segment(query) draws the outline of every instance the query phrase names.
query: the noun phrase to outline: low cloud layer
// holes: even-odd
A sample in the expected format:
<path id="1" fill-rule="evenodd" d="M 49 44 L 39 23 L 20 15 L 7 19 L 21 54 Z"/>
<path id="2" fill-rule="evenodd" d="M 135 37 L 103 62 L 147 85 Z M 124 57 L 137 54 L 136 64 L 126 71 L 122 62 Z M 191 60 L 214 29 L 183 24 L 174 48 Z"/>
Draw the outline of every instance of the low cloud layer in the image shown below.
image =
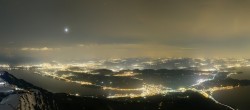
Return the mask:
<path id="1" fill-rule="evenodd" d="M 54 49 L 52 48 L 45 47 L 41 48 L 21 48 L 22 51 L 52 51 Z"/>

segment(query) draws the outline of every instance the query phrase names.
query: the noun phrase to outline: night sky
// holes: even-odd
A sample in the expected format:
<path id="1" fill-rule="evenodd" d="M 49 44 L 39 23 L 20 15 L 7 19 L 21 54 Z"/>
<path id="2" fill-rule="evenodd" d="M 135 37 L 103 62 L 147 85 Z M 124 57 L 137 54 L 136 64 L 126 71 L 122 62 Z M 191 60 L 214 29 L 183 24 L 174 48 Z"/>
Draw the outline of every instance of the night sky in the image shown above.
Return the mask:
<path id="1" fill-rule="evenodd" d="M 54 60 L 59 61 L 69 61 L 104 58 L 131 57 L 238 57 L 245 57 L 249 58 L 250 54 L 250 1 L 246 0 L 0 0 L 0 35 L 1 39 L 0 48 L 0 62 L 17 63 L 48 61 Z"/>

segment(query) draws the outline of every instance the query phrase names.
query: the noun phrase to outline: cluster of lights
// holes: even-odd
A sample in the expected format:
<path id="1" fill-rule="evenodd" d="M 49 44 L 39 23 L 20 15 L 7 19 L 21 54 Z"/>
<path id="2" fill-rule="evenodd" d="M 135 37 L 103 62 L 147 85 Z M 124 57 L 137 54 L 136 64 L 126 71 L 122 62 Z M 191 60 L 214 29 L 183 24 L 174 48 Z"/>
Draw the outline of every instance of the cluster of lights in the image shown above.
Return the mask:
<path id="1" fill-rule="evenodd" d="M 10 65 L 6 64 L 0 64 L 0 68 L 10 68 Z"/>
<path id="2" fill-rule="evenodd" d="M 216 91 L 227 90 L 233 89 L 237 87 L 239 87 L 239 85 L 237 86 L 227 86 L 215 87 L 209 88 L 205 90 L 202 91 L 206 91 L 211 93 L 209 94 L 211 94 Z"/>
<path id="3" fill-rule="evenodd" d="M 119 88 L 109 87 L 103 86 L 102 89 L 105 90 L 119 91 L 142 91 L 142 88 L 131 89 L 129 88 Z"/>
<path id="4" fill-rule="evenodd" d="M 36 65 L 21 65 L 13 67 L 8 66 L 10 65 L 4 64 L 0 64 L 0 68 L 18 68 L 23 68 L 28 70 L 29 69 L 35 67 L 37 71 L 35 72 L 43 75 L 53 77 L 53 78 L 83 85 L 96 85 L 92 83 L 85 81 L 75 81 L 68 78 L 69 77 L 73 76 L 73 74 L 68 74 L 58 75 L 57 72 L 60 71 L 66 71 L 75 72 L 94 75 L 101 74 L 99 73 L 93 73 L 92 70 L 94 69 L 107 68 L 116 71 L 122 70 L 125 67 L 119 66 L 114 66 L 117 68 L 110 68 L 103 63 L 106 61 L 89 61 L 91 62 L 83 63 L 62 64 L 56 63 L 57 64 L 44 63 Z M 198 90 L 193 88 L 181 88 L 177 90 L 175 90 L 169 89 L 161 85 L 155 85 L 145 84 L 140 88 L 133 89 L 127 88 L 115 88 L 111 87 L 101 86 L 103 90 L 124 91 L 142 91 L 138 94 L 133 94 L 135 93 L 127 94 L 117 94 L 109 96 L 107 97 L 109 98 L 126 97 L 132 97 L 130 98 L 139 97 L 143 97 L 150 96 L 158 94 L 165 94 L 170 91 L 175 92 L 183 92 L 187 90 L 191 90 L 198 91 L 206 97 L 209 97 L 208 92 L 212 92 L 211 93 L 215 91 L 228 89 L 232 89 L 235 88 L 231 86 L 221 87 L 215 87 L 207 89 L 202 90 Z M 250 66 L 250 62 L 246 59 L 241 59 L 237 60 L 233 59 L 215 59 L 210 61 L 212 62 L 208 62 L 207 59 L 201 58 L 196 61 L 198 59 L 193 59 L 195 62 L 194 64 L 190 64 L 190 67 L 201 68 L 202 73 L 197 73 L 200 75 L 207 75 L 207 76 L 211 75 L 214 77 L 205 79 L 199 79 L 195 85 L 194 83 L 191 87 L 195 86 L 200 85 L 205 82 L 214 79 L 215 75 L 210 73 L 211 72 L 215 71 L 219 71 L 225 68 L 240 67 L 246 66 Z M 141 73 L 136 73 L 132 71 L 127 71 L 125 72 L 115 74 L 111 76 L 122 77 L 129 77 L 140 80 L 144 80 L 134 77 L 134 76 L 138 75 Z M 143 69 L 143 65 L 157 65 L 157 62 L 153 61 L 147 61 L 145 62 L 138 63 L 130 65 L 134 68 L 140 67 L 140 69 Z M 174 64 L 180 69 L 183 69 L 188 68 L 181 64 L 181 63 L 178 62 Z M 111 59 L 110 62 L 115 63 L 123 62 L 126 60 L 118 59 Z M 172 59 L 161 59 L 161 63 L 165 63 Z M 226 63 L 221 64 L 217 64 L 215 60 L 221 60 Z M 77 70 L 71 69 L 70 67 L 78 67 L 81 69 Z M 231 73 L 227 75 L 229 76 L 235 74 L 237 73 Z M 101 85 L 97 85 L 95 86 L 99 86 Z"/>
<path id="5" fill-rule="evenodd" d="M 139 75 L 139 73 L 136 73 L 132 71 L 128 71 L 123 73 L 113 75 L 113 76 L 124 77 L 129 77 Z"/>
<path id="6" fill-rule="evenodd" d="M 55 79 L 62 80 L 68 82 L 76 83 L 82 85 L 94 85 L 90 82 L 84 81 L 76 81 L 66 78 L 72 75 L 71 74 L 59 76 L 56 74 L 52 72 L 51 73 L 49 72 L 44 71 L 43 74 L 44 75 L 51 77 L 53 77 Z"/>
<path id="7" fill-rule="evenodd" d="M 82 85 L 94 85 L 90 82 L 82 81 L 71 81 L 70 79 L 70 82 L 76 83 Z"/>
<path id="8" fill-rule="evenodd" d="M 173 90 L 169 88 L 167 88 L 161 85 L 154 85 L 148 84 L 144 84 L 142 88 L 135 89 L 133 90 L 140 91 L 142 92 L 138 94 L 133 93 L 127 94 L 116 94 L 108 96 L 107 98 L 116 98 L 127 97 L 131 98 L 142 97 L 146 98 L 148 96 L 152 96 L 160 94 L 167 94 L 169 92 L 173 92 Z M 120 90 L 132 90 L 130 89 L 117 89 Z"/>
<path id="9" fill-rule="evenodd" d="M 120 63 L 126 62 L 126 59 L 114 59 L 95 61 L 90 61 L 82 63 L 73 63 L 63 64 L 55 62 L 53 64 L 49 63 L 45 63 L 34 65 L 22 65 L 11 67 L 7 64 L 0 64 L 0 68 L 5 68 L 16 69 L 20 68 L 28 70 L 33 67 L 44 70 L 49 69 L 68 70 L 76 72 L 79 72 L 90 73 L 90 70 L 97 69 L 106 68 L 114 71 L 118 71 L 126 69 L 144 69 L 145 65 L 147 67 L 148 65 L 153 66 L 153 65 L 157 66 L 158 64 L 160 65 L 166 63 L 170 61 L 176 61 L 172 63 L 176 64 L 174 65 L 176 66 L 171 69 L 197 69 L 203 71 L 219 71 L 223 70 L 227 68 L 240 67 L 245 67 L 250 66 L 250 63 L 248 59 L 226 59 L 224 58 L 210 59 L 201 58 L 191 59 L 187 66 L 186 64 L 181 62 L 183 58 L 164 58 L 160 59 L 154 59 L 156 60 L 151 59 L 147 61 L 135 62 L 128 66 L 129 65 L 123 66 L 118 66 L 121 64 Z M 79 67 L 82 69 L 80 70 L 72 70 L 68 68 L 70 67 Z M 110 62 L 114 64 L 119 64 L 119 65 L 115 66 L 111 65 L 113 66 L 106 65 L 106 62 Z"/>

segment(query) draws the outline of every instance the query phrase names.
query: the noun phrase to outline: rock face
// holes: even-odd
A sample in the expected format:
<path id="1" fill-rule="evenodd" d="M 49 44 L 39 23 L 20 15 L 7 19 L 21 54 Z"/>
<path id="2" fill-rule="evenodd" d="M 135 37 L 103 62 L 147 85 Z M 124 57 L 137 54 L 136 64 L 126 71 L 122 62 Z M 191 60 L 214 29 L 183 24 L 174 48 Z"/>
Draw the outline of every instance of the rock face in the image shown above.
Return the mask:
<path id="1" fill-rule="evenodd" d="M 147 97 L 146 99 L 142 98 L 127 99 L 123 98 L 116 99 L 96 98 L 78 97 L 63 93 L 52 93 L 45 90 L 41 88 L 35 86 L 21 79 L 17 79 L 12 75 L 7 72 L 0 72 L 0 110 L 181 110 L 185 109 L 192 110 L 232 110 L 225 106 L 219 104 L 208 98 L 206 98 L 197 92 L 189 91 L 182 93 L 174 93 L 163 96 L 161 95 L 157 96 Z"/>
<path id="2" fill-rule="evenodd" d="M 56 104 L 55 104 L 53 99 L 51 104 L 47 97 L 43 95 L 44 94 L 39 91 L 31 91 L 33 92 L 25 93 L 20 95 L 20 99 L 18 100 L 20 100 L 19 107 L 18 105 L 17 109 L 22 110 L 55 110 L 56 108 Z"/>

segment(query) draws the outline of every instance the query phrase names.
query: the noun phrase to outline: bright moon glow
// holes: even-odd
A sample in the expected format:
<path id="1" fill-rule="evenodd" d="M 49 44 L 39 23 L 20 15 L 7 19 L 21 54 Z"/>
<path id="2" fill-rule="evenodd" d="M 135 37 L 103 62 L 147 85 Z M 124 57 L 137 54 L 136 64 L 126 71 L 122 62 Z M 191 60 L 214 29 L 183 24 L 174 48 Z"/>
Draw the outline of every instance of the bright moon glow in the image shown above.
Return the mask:
<path id="1" fill-rule="evenodd" d="M 64 28 L 64 32 L 67 33 L 69 32 L 69 29 L 68 28 Z"/>

